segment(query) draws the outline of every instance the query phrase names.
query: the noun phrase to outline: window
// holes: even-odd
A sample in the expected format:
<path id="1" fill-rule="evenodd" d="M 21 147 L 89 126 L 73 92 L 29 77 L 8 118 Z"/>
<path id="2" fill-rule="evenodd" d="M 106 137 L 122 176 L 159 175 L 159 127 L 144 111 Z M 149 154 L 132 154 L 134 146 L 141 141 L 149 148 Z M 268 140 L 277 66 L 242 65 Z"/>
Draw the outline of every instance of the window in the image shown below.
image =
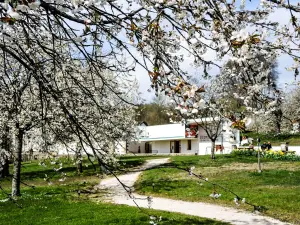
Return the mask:
<path id="1" fill-rule="evenodd" d="M 187 150 L 191 150 L 191 140 L 188 140 L 188 146 Z"/>

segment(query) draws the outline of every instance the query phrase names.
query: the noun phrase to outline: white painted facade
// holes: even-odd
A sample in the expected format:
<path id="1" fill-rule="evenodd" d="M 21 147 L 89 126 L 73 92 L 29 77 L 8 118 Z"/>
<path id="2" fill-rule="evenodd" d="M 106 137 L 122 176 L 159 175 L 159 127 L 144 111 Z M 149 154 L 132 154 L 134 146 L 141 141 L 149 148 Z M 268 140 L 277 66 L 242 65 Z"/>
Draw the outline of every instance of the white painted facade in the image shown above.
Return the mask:
<path id="1" fill-rule="evenodd" d="M 138 127 L 139 132 L 138 136 L 138 140 L 129 144 L 128 149 L 129 152 L 138 153 L 151 153 L 168 154 L 172 153 L 191 154 L 196 154 L 201 155 L 210 154 L 211 148 L 211 142 L 206 133 L 200 126 L 196 125 L 190 125 L 193 127 L 189 130 L 197 129 L 197 134 L 193 133 L 194 134 L 188 133 L 187 134 L 186 125 L 182 124 L 167 124 L 169 125 L 146 126 L 142 126 Z M 224 122 L 221 130 L 223 130 L 217 139 L 215 144 L 220 145 L 219 147 L 223 146 L 223 153 L 230 153 L 234 145 L 239 146 L 240 134 L 238 130 L 233 129 L 229 128 L 231 123 Z M 222 153 L 219 149 L 216 154 Z"/>

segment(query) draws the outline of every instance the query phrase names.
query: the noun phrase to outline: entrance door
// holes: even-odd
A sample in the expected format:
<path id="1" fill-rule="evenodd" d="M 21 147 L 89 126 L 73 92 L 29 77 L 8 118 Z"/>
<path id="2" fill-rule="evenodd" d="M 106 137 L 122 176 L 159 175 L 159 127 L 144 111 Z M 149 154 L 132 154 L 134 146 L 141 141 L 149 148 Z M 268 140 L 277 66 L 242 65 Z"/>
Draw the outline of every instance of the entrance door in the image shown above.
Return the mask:
<path id="1" fill-rule="evenodd" d="M 174 153 L 175 146 L 175 142 L 174 141 L 170 141 L 170 153 Z"/>
<path id="2" fill-rule="evenodd" d="M 151 142 L 146 142 L 145 145 L 145 153 L 152 153 L 152 146 Z"/>
<path id="3" fill-rule="evenodd" d="M 179 141 L 170 141 L 170 153 L 180 153 L 181 151 L 181 142 Z"/>
<path id="4" fill-rule="evenodd" d="M 175 141 L 175 144 L 174 153 L 180 153 L 181 152 L 181 148 L 180 141 Z"/>
<path id="5" fill-rule="evenodd" d="M 180 150 L 181 147 L 180 144 L 180 141 L 175 141 L 175 153 L 180 153 L 181 148 Z"/>

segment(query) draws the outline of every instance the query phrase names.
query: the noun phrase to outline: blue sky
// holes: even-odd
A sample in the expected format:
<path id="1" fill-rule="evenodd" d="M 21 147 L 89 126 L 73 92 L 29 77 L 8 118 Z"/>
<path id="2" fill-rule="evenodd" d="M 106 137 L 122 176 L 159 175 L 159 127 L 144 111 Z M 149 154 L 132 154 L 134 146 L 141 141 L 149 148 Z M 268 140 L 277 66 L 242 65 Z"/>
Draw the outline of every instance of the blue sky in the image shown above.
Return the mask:
<path id="1" fill-rule="evenodd" d="M 284 84 L 287 83 L 291 84 L 294 80 L 294 71 L 287 71 L 286 68 L 292 65 L 293 61 L 290 57 L 286 55 L 282 55 L 277 59 L 279 76 L 278 83 L 281 88 L 284 88 Z M 143 69 L 138 66 L 136 70 L 135 74 L 140 84 L 140 92 L 142 93 L 142 97 L 149 102 L 154 96 L 154 91 L 149 92 L 147 91 L 150 87 L 151 83 L 147 73 Z M 271 15 L 271 19 L 281 24 L 285 24 L 289 23 L 290 17 L 288 10 L 278 9 Z M 184 69 L 185 69 L 192 75 L 198 75 L 203 73 L 198 69 L 192 67 L 188 61 L 183 64 Z M 250 3 L 249 0 L 246 3 L 246 9 L 252 9 L 258 8 L 261 0 L 252 0 Z M 213 54 L 207 54 L 207 59 L 211 57 L 214 58 Z M 290 3 L 297 3 L 297 0 L 290 0 Z M 215 69 L 212 73 L 216 73 Z"/>

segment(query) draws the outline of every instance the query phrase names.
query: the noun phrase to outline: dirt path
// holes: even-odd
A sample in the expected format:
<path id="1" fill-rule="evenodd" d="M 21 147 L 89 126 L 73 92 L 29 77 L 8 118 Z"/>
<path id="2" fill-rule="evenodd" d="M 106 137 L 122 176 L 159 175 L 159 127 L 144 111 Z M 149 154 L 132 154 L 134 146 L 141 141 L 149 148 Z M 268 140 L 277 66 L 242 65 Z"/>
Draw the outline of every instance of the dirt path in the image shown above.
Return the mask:
<path id="1" fill-rule="evenodd" d="M 152 201 L 151 208 L 154 209 L 181 213 L 196 216 L 214 219 L 237 225 L 281 225 L 288 224 L 272 218 L 242 211 L 232 208 L 214 205 L 212 204 L 197 202 L 189 202 L 156 197 Z M 103 189 L 109 189 L 109 193 L 106 200 L 118 204 L 123 204 L 131 206 L 135 206 L 134 201 L 130 198 L 128 194 L 124 189 L 124 188 L 116 178 L 111 178 L 100 181 L 98 188 Z M 118 177 L 126 186 L 131 187 L 133 186 L 141 172 L 136 172 L 123 175 Z M 162 159 L 155 159 L 147 161 L 142 168 L 143 170 L 166 163 L 167 163 L 169 159 L 164 158 Z M 136 203 L 141 207 L 148 208 L 147 196 L 142 196 L 137 194 L 133 194 Z"/>

